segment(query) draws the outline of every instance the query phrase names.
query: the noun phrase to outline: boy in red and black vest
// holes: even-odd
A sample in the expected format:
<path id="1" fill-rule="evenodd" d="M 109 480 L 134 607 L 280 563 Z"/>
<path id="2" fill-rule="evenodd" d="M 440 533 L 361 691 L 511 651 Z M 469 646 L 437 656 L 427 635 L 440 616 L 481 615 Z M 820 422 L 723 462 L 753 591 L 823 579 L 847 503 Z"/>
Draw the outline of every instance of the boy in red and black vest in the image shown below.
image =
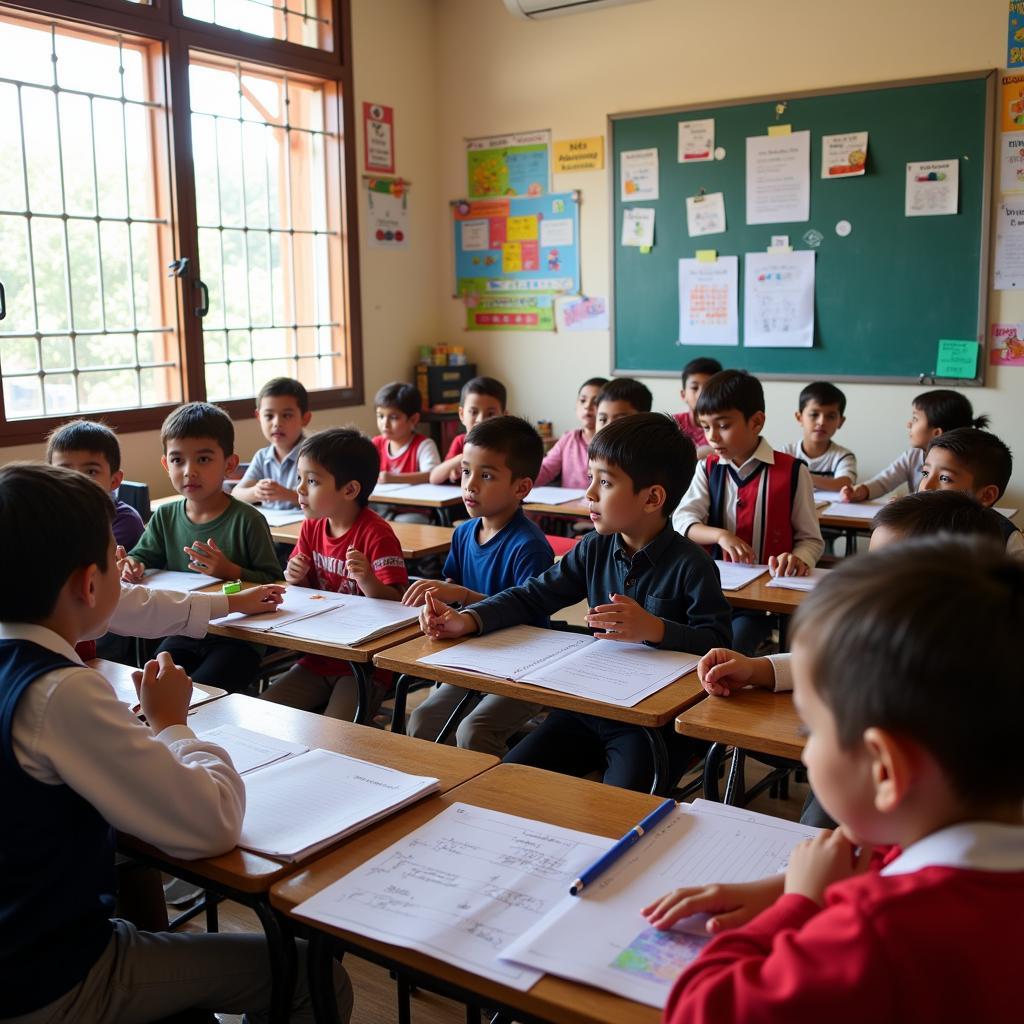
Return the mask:
<path id="1" fill-rule="evenodd" d="M 756 378 L 742 371 L 728 370 L 713 375 L 704 386 L 694 411 L 713 451 L 698 467 L 688 491 L 672 517 L 676 531 L 707 547 L 716 559 L 754 564 L 768 563 L 773 575 L 807 575 L 824 549 L 815 507 L 812 481 L 805 462 L 773 449 L 760 435 L 765 423 L 765 404 L 762 386 Z M 752 656 L 775 624 L 774 618 L 759 612 L 738 611 L 733 614 L 734 648 Z"/>

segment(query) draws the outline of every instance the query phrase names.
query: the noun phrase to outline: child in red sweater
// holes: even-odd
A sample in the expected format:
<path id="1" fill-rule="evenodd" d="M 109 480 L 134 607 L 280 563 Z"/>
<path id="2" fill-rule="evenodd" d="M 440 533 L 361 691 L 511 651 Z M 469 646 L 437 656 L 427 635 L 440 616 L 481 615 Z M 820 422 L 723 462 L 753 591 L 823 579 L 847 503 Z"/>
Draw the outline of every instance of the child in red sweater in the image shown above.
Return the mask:
<path id="1" fill-rule="evenodd" d="M 649 921 L 662 930 L 693 913 L 709 912 L 708 930 L 717 937 L 676 982 L 664 1014 L 670 1024 L 904 1021 L 1007 1023 L 1020 1020 L 1019 959 L 1024 943 L 1024 771 L 1024 695 L 1018 661 L 1019 625 L 1024 609 L 1024 571 L 989 541 L 946 538 L 911 543 L 848 561 L 816 589 L 795 618 L 793 637 L 794 700 L 809 732 L 803 760 L 818 800 L 841 826 L 795 848 L 785 875 L 753 883 L 677 890 L 643 910 Z"/>

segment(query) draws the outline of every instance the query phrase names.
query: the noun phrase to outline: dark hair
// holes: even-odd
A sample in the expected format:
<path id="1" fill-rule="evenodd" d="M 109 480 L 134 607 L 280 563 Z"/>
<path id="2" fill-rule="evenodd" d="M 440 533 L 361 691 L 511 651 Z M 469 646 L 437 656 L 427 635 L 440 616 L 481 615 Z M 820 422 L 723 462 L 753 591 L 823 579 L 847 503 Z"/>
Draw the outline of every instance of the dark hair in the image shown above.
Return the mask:
<path id="1" fill-rule="evenodd" d="M 802 412 L 808 403 L 813 401 L 823 406 L 838 405 L 840 416 L 845 416 L 846 396 L 840 389 L 830 382 L 819 381 L 808 384 L 801 390 L 799 398 L 799 411 Z"/>
<path id="2" fill-rule="evenodd" d="M 385 385 L 379 389 L 374 398 L 375 408 L 396 408 L 408 417 L 422 412 L 422 397 L 418 388 L 411 384 L 397 381 Z"/>
<path id="3" fill-rule="evenodd" d="M 0 469 L 0 530 L 3 536 L 12 539 L 5 553 L 5 572 L 18 584 L 5 587 L 0 598 L 0 622 L 36 622 L 53 612 L 60 591 L 75 571 L 95 563 L 104 574 L 111 569 L 108 558 L 114 507 L 110 494 L 85 475 L 63 468 L 37 463 L 12 463 Z"/>
<path id="4" fill-rule="evenodd" d="M 298 453 L 298 458 L 307 458 L 324 467 L 333 477 L 337 491 L 353 479 L 360 484 L 360 490 L 356 500 L 361 507 L 366 507 L 380 472 L 380 456 L 373 442 L 354 428 L 334 427 L 315 433 L 303 442 Z"/>
<path id="5" fill-rule="evenodd" d="M 871 521 L 872 529 L 886 528 L 898 533 L 904 538 L 931 536 L 942 533 L 960 536 L 978 535 L 999 541 L 1003 540 L 1001 514 L 983 506 L 966 492 L 950 490 L 937 490 L 911 493 L 884 505 Z"/>
<path id="6" fill-rule="evenodd" d="M 584 381 L 579 387 L 578 394 L 586 387 L 593 387 L 604 388 L 604 386 L 608 384 L 608 379 L 601 377 L 591 377 Z"/>
<path id="7" fill-rule="evenodd" d="M 499 401 L 502 411 L 506 409 L 507 397 L 507 390 L 501 382 L 494 378 L 486 376 L 477 376 L 466 382 L 463 386 L 460 397 L 460 404 L 464 405 L 469 395 L 476 394 L 492 397 Z"/>
<path id="8" fill-rule="evenodd" d="M 257 408 L 264 397 L 293 397 L 300 411 L 304 416 L 309 410 L 309 398 L 307 390 L 301 382 L 292 378 L 284 377 L 277 377 L 266 382 L 260 390 L 257 397 Z"/>
<path id="9" fill-rule="evenodd" d="M 659 484 L 666 490 L 666 499 L 663 511 L 667 519 L 671 516 L 691 482 L 697 464 L 696 449 L 691 439 L 682 433 L 673 419 L 663 414 L 645 412 L 615 420 L 596 433 L 588 448 L 589 460 L 602 459 L 619 468 L 632 478 L 635 493 L 644 487 Z"/>
<path id="10" fill-rule="evenodd" d="M 478 423 L 466 436 L 465 444 L 475 446 L 504 455 L 513 479 L 528 478 L 534 481 L 539 474 L 544 454 L 543 442 L 533 425 L 518 417 L 505 415 L 491 418 Z"/>
<path id="11" fill-rule="evenodd" d="M 1024 701 L 1019 668 L 1020 624 L 1024 616 L 1024 567 L 1007 557 L 1001 546 L 987 540 L 946 538 L 916 541 L 843 561 L 808 597 L 794 617 L 792 638 L 808 652 L 815 689 L 834 715 L 839 741 L 847 749 L 857 745 L 866 728 L 877 727 L 910 737 L 931 753 L 962 797 L 974 800 L 1019 800 L 1024 794 L 1024 758 L 1020 758 Z M 971 680 L 983 684 L 984 696 L 969 694 Z"/>
<path id="12" fill-rule="evenodd" d="M 1013 461 L 1011 451 L 1003 441 L 992 433 L 974 428 L 962 427 L 945 432 L 932 440 L 927 449 L 928 454 L 935 448 L 940 448 L 948 451 L 963 462 L 973 476 L 976 488 L 995 484 L 998 488 L 1000 497 L 1004 493 L 1011 477 Z"/>
<path id="13" fill-rule="evenodd" d="M 722 371 L 723 368 L 720 362 L 716 359 L 708 357 L 698 357 L 691 360 L 684 365 L 681 374 L 682 389 L 686 388 L 688 377 L 696 374 L 700 374 L 712 376 Z"/>
<path id="14" fill-rule="evenodd" d="M 929 427 L 936 428 L 947 431 L 962 427 L 986 428 L 990 418 L 986 415 L 974 417 L 971 401 L 959 392 L 947 389 L 938 389 L 920 394 L 914 398 L 912 405 L 925 416 Z"/>
<path id="15" fill-rule="evenodd" d="M 760 381 L 745 371 L 729 369 L 717 373 L 708 380 L 702 390 L 694 414 L 699 415 L 711 415 L 735 409 L 741 412 L 745 419 L 749 420 L 756 412 L 765 412 L 765 403 L 763 389 Z"/>
<path id="16" fill-rule="evenodd" d="M 181 405 L 166 417 L 161 428 L 161 440 L 165 453 L 168 441 L 189 438 L 209 438 L 215 440 L 222 449 L 226 457 L 230 457 L 234 450 L 234 429 L 232 421 L 226 412 L 217 406 L 208 403 L 196 401 Z"/>
<path id="17" fill-rule="evenodd" d="M 53 430 L 48 436 L 46 458 L 52 464 L 54 453 L 78 451 L 103 454 L 113 474 L 120 469 L 121 455 L 118 439 L 111 428 L 100 422 L 82 419 L 76 419 L 65 423 Z"/>
<path id="18" fill-rule="evenodd" d="M 607 382 L 603 387 L 598 397 L 598 405 L 605 401 L 626 401 L 639 412 L 648 413 L 652 409 L 653 397 L 649 389 L 639 381 L 631 378 L 616 378 Z"/>

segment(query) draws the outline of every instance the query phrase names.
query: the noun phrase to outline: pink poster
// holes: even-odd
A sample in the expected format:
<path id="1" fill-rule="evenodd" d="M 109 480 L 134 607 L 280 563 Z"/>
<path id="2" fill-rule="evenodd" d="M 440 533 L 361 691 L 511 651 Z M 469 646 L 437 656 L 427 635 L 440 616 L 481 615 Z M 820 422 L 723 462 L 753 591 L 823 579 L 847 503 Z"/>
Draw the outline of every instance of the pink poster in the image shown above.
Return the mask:
<path id="1" fill-rule="evenodd" d="M 991 324 L 991 345 L 989 353 L 990 365 L 999 366 L 1024 366 L 1024 324 Z"/>

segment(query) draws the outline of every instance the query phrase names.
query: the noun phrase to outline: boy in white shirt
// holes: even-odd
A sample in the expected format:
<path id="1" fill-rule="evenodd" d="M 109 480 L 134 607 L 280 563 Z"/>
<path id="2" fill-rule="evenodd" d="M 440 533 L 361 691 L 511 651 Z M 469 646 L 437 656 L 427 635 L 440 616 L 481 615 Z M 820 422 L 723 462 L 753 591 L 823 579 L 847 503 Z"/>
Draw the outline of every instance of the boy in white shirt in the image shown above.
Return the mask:
<path id="1" fill-rule="evenodd" d="M 814 487 L 819 490 L 836 491 L 856 483 L 857 474 L 856 457 L 852 452 L 834 442 L 833 436 L 845 423 L 846 397 L 842 391 L 829 382 L 813 382 L 801 390 L 799 398 L 799 410 L 795 415 L 804 435 L 801 441 L 785 444 L 783 451 L 805 462 L 808 466 Z"/>

